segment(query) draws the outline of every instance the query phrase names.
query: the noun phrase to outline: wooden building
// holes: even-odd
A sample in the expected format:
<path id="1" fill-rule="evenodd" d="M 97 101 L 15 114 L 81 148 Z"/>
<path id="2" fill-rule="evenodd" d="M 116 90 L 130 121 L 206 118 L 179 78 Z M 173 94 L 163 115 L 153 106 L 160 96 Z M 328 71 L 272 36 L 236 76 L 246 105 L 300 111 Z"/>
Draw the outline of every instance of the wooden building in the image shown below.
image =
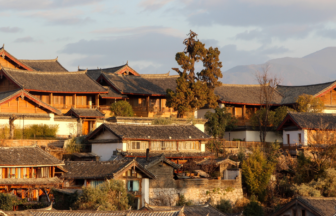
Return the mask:
<path id="1" fill-rule="evenodd" d="M 39 201 L 42 197 L 46 201 L 50 202 L 49 197 L 50 188 L 61 188 L 63 183 L 57 176 L 61 175 L 62 172 L 61 167 L 65 164 L 63 162 L 50 155 L 38 147 L 31 147 L 0 147 L 0 192 L 5 193 L 11 193 L 16 195 L 21 198 L 28 198 L 29 201 Z"/>
<path id="2" fill-rule="evenodd" d="M 279 126 L 277 130 L 282 132 L 283 136 L 283 145 L 288 147 L 291 146 L 307 146 L 315 144 L 336 144 L 336 138 L 334 135 L 336 131 L 336 115 L 328 113 L 288 113 L 284 120 Z"/>
<path id="3" fill-rule="evenodd" d="M 92 152 L 100 156 L 102 161 L 109 160 L 117 151 L 121 151 L 127 153 L 126 157 L 145 157 L 146 153 L 146 149 L 150 149 L 151 154 L 160 154 L 164 153 L 166 157 L 171 159 L 196 158 L 203 158 L 213 156 L 205 151 L 205 144 L 210 138 L 209 136 L 201 131 L 193 125 L 147 125 L 104 123 L 94 131 L 86 138 L 92 144 Z"/>
<path id="4" fill-rule="evenodd" d="M 117 160 L 104 162 L 94 161 L 69 161 L 65 162 L 64 169 L 68 171 L 64 174 L 65 182 L 65 187 L 70 188 L 81 188 L 82 186 L 86 186 L 97 187 L 106 180 L 111 179 L 121 180 L 124 181 L 128 192 L 132 194 L 136 197 L 135 199 L 134 208 L 138 209 L 144 206 L 145 202 L 149 203 L 149 179 L 154 179 L 155 177 L 153 174 L 143 167 L 134 159 L 123 159 Z"/>
<path id="5" fill-rule="evenodd" d="M 286 204 L 281 208 L 274 212 L 271 216 L 334 216 L 335 214 L 336 198 L 332 197 L 298 197 L 293 199 L 288 203 Z"/>

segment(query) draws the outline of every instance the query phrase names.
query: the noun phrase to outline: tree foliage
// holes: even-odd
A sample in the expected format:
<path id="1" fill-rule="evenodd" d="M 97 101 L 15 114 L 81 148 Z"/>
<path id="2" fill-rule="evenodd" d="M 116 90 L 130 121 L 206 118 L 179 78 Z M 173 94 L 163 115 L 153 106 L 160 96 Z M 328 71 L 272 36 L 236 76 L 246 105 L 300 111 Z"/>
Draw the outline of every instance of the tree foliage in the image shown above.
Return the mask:
<path id="1" fill-rule="evenodd" d="M 218 210 L 219 210 L 224 213 L 232 213 L 232 206 L 230 200 L 221 199 L 218 205 L 216 206 Z"/>
<path id="2" fill-rule="evenodd" d="M 14 206 L 16 206 L 22 204 L 22 200 L 21 202 L 15 195 L 8 193 L 0 193 L 0 209 L 6 211 L 12 211 Z"/>
<path id="3" fill-rule="evenodd" d="M 245 216 L 264 216 L 264 212 L 262 206 L 256 201 L 252 201 L 244 207 L 243 214 Z"/>
<path id="4" fill-rule="evenodd" d="M 255 194 L 259 196 L 263 196 L 266 190 L 272 174 L 275 169 L 275 164 L 270 161 L 268 161 L 266 156 L 259 148 L 255 148 L 253 152 L 247 159 L 243 161 L 242 166 L 242 171 L 243 177 L 248 187 L 248 189 L 251 194 Z"/>
<path id="5" fill-rule="evenodd" d="M 89 186 L 87 187 L 83 187 L 83 191 L 76 202 L 74 204 L 74 208 L 80 210 L 95 210 L 108 211 L 125 210 L 129 208 L 126 188 L 123 181 L 117 180 L 108 180 L 103 183 L 95 188 Z"/>
<path id="6" fill-rule="evenodd" d="M 206 48 L 204 43 L 200 42 L 197 38 L 197 33 L 190 31 L 189 36 L 182 42 L 185 46 L 185 51 L 176 53 L 175 59 L 182 70 L 178 68 L 173 68 L 180 76 L 177 80 L 177 87 L 175 90 L 167 89 L 167 101 L 166 103 L 168 107 L 172 107 L 178 111 L 178 116 L 182 116 L 186 113 L 202 107 L 207 104 L 212 108 L 217 107 L 217 97 L 214 92 L 215 87 L 220 86 L 219 78 L 222 78 L 221 68 L 222 64 L 219 60 L 220 52 L 218 48 Z M 201 61 L 203 64 L 203 70 L 196 72 L 195 64 Z"/>
<path id="7" fill-rule="evenodd" d="M 209 111 L 205 114 L 205 118 L 207 119 L 206 125 L 205 123 L 207 133 L 215 138 L 223 138 L 225 133 L 225 129 L 231 130 L 236 127 L 237 123 L 237 119 L 230 113 L 229 113 L 225 107 L 221 108 L 217 107 L 214 113 Z"/>
<path id="8" fill-rule="evenodd" d="M 312 95 L 303 94 L 298 97 L 296 102 L 297 104 L 297 108 L 298 112 L 307 112 L 318 113 L 322 113 L 324 109 L 325 108 L 324 103 L 320 98 L 313 97 L 313 95 Z"/>
<path id="9" fill-rule="evenodd" d="M 122 100 L 115 103 L 112 103 L 110 109 L 112 114 L 113 112 L 114 116 L 119 116 L 130 117 L 134 116 L 134 113 L 132 107 L 127 101 L 122 101 Z"/>

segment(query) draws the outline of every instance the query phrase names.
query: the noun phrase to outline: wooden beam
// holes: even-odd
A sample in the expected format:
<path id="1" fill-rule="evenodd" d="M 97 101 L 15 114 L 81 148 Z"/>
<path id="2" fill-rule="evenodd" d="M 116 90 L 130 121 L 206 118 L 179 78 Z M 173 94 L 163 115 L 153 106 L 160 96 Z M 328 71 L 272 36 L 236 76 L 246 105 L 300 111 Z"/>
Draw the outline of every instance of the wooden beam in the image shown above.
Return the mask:
<path id="1" fill-rule="evenodd" d="M 50 93 L 50 104 L 52 107 L 53 103 L 53 93 Z"/>

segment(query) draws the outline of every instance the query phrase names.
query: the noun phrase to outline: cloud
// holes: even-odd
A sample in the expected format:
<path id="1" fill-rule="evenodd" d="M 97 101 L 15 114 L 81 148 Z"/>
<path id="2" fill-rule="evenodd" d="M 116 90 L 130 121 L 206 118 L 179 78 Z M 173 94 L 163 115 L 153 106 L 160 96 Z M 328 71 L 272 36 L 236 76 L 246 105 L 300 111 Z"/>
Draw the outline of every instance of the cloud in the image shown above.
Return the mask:
<path id="1" fill-rule="evenodd" d="M 320 36 L 327 38 L 336 39 L 336 29 L 319 29 L 321 30 L 317 30 L 316 33 L 319 37 Z"/>
<path id="2" fill-rule="evenodd" d="M 69 10 L 57 10 L 50 12 L 52 11 L 41 11 L 32 13 L 28 13 L 24 16 L 29 17 L 45 20 L 48 24 L 53 25 L 86 25 L 94 22 L 96 21 L 89 17 L 84 15 L 83 12 L 74 10 L 67 9 Z"/>
<path id="3" fill-rule="evenodd" d="M 184 48 L 182 43 L 183 39 L 173 36 L 159 33 L 151 32 L 149 33 L 121 36 L 111 38 L 91 40 L 81 40 L 77 42 L 67 44 L 61 52 L 72 55 L 81 55 L 82 57 L 73 61 L 71 66 L 77 66 L 79 65 L 84 68 L 97 68 L 97 66 L 101 68 L 117 66 L 123 64 L 128 60 L 130 65 L 136 69 L 140 68 L 141 69 L 140 73 L 167 73 L 172 67 L 176 67 L 175 56 L 177 52 L 183 51 Z"/>
<path id="4" fill-rule="evenodd" d="M 0 27 L 0 32 L 9 33 L 16 33 L 24 31 L 20 28 L 16 27 Z"/>
<path id="5" fill-rule="evenodd" d="M 169 3 L 173 1 L 174 0 L 144 0 L 139 3 L 139 6 L 144 8 L 146 10 L 153 11 L 161 9 L 163 7 Z"/>
<path id="6" fill-rule="evenodd" d="M 15 40 L 13 41 L 16 43 L 31 43 L 38 42 L 38 41 L 29 36 L 25 37 L 18 38 Z"/>
<path id="7" fill-rule="evenodd" d="M 139 34 L 144 34 L 155 33 L 159 34 L 170 35 L 176 37 L 185 37 L 185 34 L 182 33 L 176 29 L 167 27 L 157 26 L 141 26 L 143 27 L 127 28 L 107 28 L 93 31 L 93 33 L 106 34 L 124 35 Z"/>
<path id="8" fill-rule="evenodd" d="M 0 11 L 3 10 L 19 10 L 23 11 L 34 10 L 43 10 L 50 9 L 63 8 L 80 6 L 85 5 L 96 4 L 102 1 L 103 0 L 28 0 L 23 1 L 21 0 L 0 0 Z"/>

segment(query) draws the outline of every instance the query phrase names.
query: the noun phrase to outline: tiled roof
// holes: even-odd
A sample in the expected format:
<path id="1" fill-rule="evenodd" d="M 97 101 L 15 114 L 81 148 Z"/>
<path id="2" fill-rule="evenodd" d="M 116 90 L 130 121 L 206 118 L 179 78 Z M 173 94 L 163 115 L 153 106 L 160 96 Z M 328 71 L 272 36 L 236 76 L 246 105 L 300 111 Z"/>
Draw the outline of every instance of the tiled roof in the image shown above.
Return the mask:
<path id="1" fill-rule="evenodd" d="M 108 91 L 105 89 L 94 80 L 87 76 L 85 72 L 40 72 L 20 70 L 7 68 L 2 68 L 3 72 L 20 87 L 29 91 L 59 92 L 76 93 L 105 93 Z"/>
<path id="2" fill-rule="evenodd" d="M 104 99 L 113 99 L 128 98 L 127 95 L 124 95 L 119 93 L 115 90 L 109 86 L 104 86 L 105 89 L 109 91 L 108 92 L 107 94 L 100 94 L 100 97 Z"/>
<path id="3" fill-rule="evenodd" d="M 67 215 L 76 216 L 182 216 L 183 214 L 183 210 L 176 210 L 154 211 L 141 211 L 137 210 L 129 211 L 101 211 L 79 210 L 75 210 L 77 211 L 69 210 L 56 211 L 54 210 L 49 211 L 37 210 L 26 210 L 31 214 L 27 214 L 27 216 L 69 216 Z"/>
<path id="4" fill-rule="evenodd" d="M 305 129 L 317 129 L 326 130 L 324 129 L 332 130 L 336 130 L 336 114 L 322 113 L 303 113 L 298 112 L 296 113 L 290 113 L 286 114 L 288 115 L 298 124 L 300 128 Z"/>
<path id="5" fill-rule="evenodd" d="M 252 104 L 262 104 L 265 102 L 264 101 L 260 99 L 261 88 L 260 85 L 245 85 L 225 84 L 221 84 L 223 85 L 216 88 L 215 89 L 215 93 L 219 98 L 220 101 L 225 102 L 233 103 Z M 271 104 L 280 104 L 283 96 L 276 91 L 274 91 L 274 100 Z"/>
<path id="6" fill-rule="evenodd" d="M 46 152 L 39 147 L 30 146 L 28 147 L 0 147 L 0 166 L 28 166 L 53 165 L 63 165 L 64 163 Z"/>
<path id="7" fill-rule="evenodd" d="M 79 69 L 79 71 L 87 71 L 88 77 L 89 75 L 92 79 L 97 80 L 99 76 L 100 76 L 102 72 L 109 73 L 116 73 L 121 69 L 126 66 L 128 65 L 126 64 L 124 65 L 109 68 L 105 68 L 89 69 L 85 70 L 83 69 Z"/>
<path id="8" fill-rule="evenodd" d="M 203 205 L 199 205 L 185 206 L 184 207 L 180 206 L 158 206 L 150 205 L 146 204 L 144 208 L 148 209 L 149 211 L 154 210 L 154 211 L 171 210 L 178 210 L 183 208 L 185 216 L 228 216 L 215 208 L 208 204 Z"/>
<path id="9" fill-rule="evenodd" d="M 67 70 L 58 62 L 57 57 L 56 59 L 44 60 L 19 60 L 23 63 L 33 69 L 37 71 L 41 71 L 56 72 L 67 72 Z"/>
<path id="10" fill-rule="evenodd" d="M 75 115 L 75 116 L 80 118 L 83 117 L 88 117 L 103 118 L 106 116 L 97 109 L 81 108 L 73 108 L 73 107 L 64 115 Z"/>
<path id="11" fill-rule="evenodd" d="M 108 128 L 111 132 L 115 134 L 119 137 L 123 139 L 128 138 L 132 139 L 137 138 L 141 139 L 162 140 L 200 140 L 209 139 L 210 137 L 206 134 L 201 131 L 193 125 L 147 125 L 125 124 L 109 123 L 105 123 L 95 130 L 100 130 L 100 128 L 104 127 Z M 91 133 L 95 135 L 95 132 Z"/>
<path id="12" fill-rule="evenodd" d="M 313 214 L 310 215 L 319 216 L 335 216 L 336 212 L 336 207 L 335 209 L 336 203 L 336 198 L 334 197 L 299 197 L 294 199 L 293 199 L 288 203 L 278 210 L 271 215 L 274 216 L 278 216 L 282 215 L 287 211 L 292 208 L 295 208 L 296 204 L 302 206 Z"/>
<path id="13" fill-rule="evenodd" d="M 61 184 L 62 182 L 62 180 L 57 177 L 52 177 L 54 178 L 30 178 L 26 179 L 22 178 L 20 179 L 10 178 L 6 178 L 0 179 L 0 185 L 16 185 L 20 184 L 31 185 L 50 185 Z"/>
<path id="14" fill-rule="evenodd" d="M 135 161 L 132 159 L 128 159 L 126 158 L 121 160 L 116 160 L 104 162 L 94 161 L 66 161 L 64 167 L 68 172 L 64 176 L 65 178 L 84 179 L 91 179 L 114 178 L 118 174 L 125 170 L 126 168 L 135 163 L 135 166 L 140 169 L 152 178 L 155 178 L 155 176 L 145 169 Z"/>
<path id="15" fill-rule="evenodd" d="M 18 90 L 14 90 L 6 92 L 0 92 L 0 104 L 9 100 L 13 97 L 20 95 L 28 97 L 29 99 L 34 101 L 34 103 L 39 104 L 37 105 L 42 106 L 52 112 L 57 114 L 61 115 L 61 111 L 53 107 L 37 98 L 25 91 L 21 89 L 16 89 Z M 18 112 L 17 115 L 20 115 Z"/>
<path id="16" fill-rule="evenodd" d="M 166 91 L 168 88 L 172 89 L 176 89 L 176 77 L 174 76 L 170 77 L 158 78 L 145 77 L 137 76 L 128 76 L 118 75 L 112 74 L 102 73 L 102 76 L 116 89 L 123 94 L 133 94 L 156 95 L 166 95 Z"/>
<path id="17" fill-rule="evenodd" d="M 199 165 L 205 165 L 209 164 L 214 163 L 217 165 L 224 164 L 230 164 L 235 166 L 239 166 L 240 162 L 237 162 L 232 160 L 228 158 L 217 158 L 212 160 L 207 158 L 208 159 L 205 159 L 196 163 Z"/>
<path id="18" fill-rule="evenodd" d="M 280 102 L 283 104 L 291 104 L 296 103 L 297 98 L 301 95 L 304 94 L 312 95 L 314 96 L 318 94 L 331 87 L 331 86 L 336 84 L 336 82 L 326 82 L 328 83 L 323 83 L 311 85 L 295 86 L 288 86 L 278 85 L 277 87 L 277 91 L 279 91 L 283 96 L 283 100 Z"/>
<path id="19" fill-rule="evenodd" d="M 177 169 L 181 168 L 181 165 L 175 163 L 163 156 L 165 155 L 163 154 L 160 155 L 151 157 L 149 157 L 147 161 L 146 158 L 136 158 L 136 161 L 140 164 L 147 169 L 161 162 L 165 162 L 167 164 L 171 166 L 175 169 Z"/>

